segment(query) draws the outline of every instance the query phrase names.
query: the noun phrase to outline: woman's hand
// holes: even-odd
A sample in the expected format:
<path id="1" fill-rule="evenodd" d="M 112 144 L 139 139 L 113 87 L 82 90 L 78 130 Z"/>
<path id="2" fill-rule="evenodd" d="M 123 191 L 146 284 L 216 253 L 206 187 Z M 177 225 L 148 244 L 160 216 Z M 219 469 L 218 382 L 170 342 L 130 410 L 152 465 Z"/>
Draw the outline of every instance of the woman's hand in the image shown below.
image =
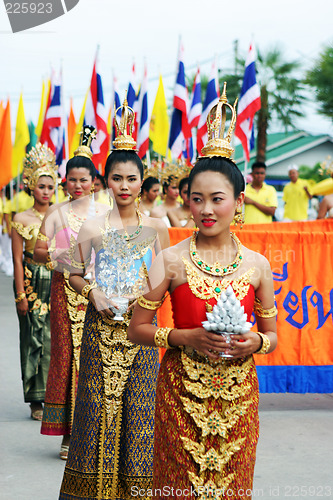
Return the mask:
<path id="1" fill-rule="evenodd" d="M 102 318 L 106 317 L 107 318 L 111 319 L 114 317 L 115 313 L 112 311 L 111 306 L 116 307 L 114 308 L 119 309 L 116 303 L 115 303 L 110 299 L 108 299 L 102 291 L 96 288 L 95 288 L 90 291 L 89 295 L 89 299 L 92 303 L 97 311 L 101 314 Z"/>
<path id="2" fill-rule="evenodd" d="M 248 356 L 256 352 L 260 347 L 262 342 L 260 336 L 255 332 L 249 331 L 248 333 L 239 335 L 235 334 L 231 334 L 231 342 L 227 346 L 225 353 L 231 355 L 235 358 L 239 358 L 243 357 Z"/>
<path id="3" fill-rule="evenodd" d="M 16 304 L 18 314 L 21 316 L 25 316 L 27 313 L 29 309 L 28 301 L 26 297 Z"/>
<path id="4" fill-rule="evenodd" d="M 221 334 L 208 331 L 202 327 L 200 327 L 188 331 L 188 334 L 186 344 L 192 347 L 196 350 L 210 357 L 211 359 L 216 360 L 220 359 L 220 353 L 225 352 L 229 345 Z"/>

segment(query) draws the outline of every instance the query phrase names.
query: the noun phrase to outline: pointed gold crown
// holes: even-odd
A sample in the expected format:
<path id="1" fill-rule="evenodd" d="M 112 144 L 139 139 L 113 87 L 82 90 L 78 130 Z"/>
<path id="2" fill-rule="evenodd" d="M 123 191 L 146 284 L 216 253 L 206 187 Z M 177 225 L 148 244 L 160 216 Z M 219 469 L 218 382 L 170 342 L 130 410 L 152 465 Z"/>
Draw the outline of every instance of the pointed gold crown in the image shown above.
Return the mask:
<path id="1" fill-rule="evenodd" d="M 128 106 L 127 98 L 125 94 L 125 98 L 122 106 L 115 108 L 114 113 L 114 117 L 117 136 L 113 143 L 114 149 L 119 150 L 135 150 L 136 146 L 136 142 L 132 136 L 134 125 L 135 113 L 133 109 Z M 119 109 L 122 109 L 121 117 L 116 116 Z"/>
<path id="2" fill-rule="evenodd" d="M 152 176 L 158 179 L 161 183 L 168 182 L 175 182 L 179 183 L 181 179 L 188 176 L 193 166 L 186 164 L 183 160 L 178 160 L 175 162 L 170 162 L 165 159 L 162 161 L 153 160 L 149 168 L 145 164 L 144 169 L 144 178 Z"/>
<path id="3" fill-rule="evenodd" d="M 35 188 L 39 178 L 42 176 L 50 176 L 56 185 L 57 179 L 57 173 L 58 167 L 55 162 L 56 158 L 52 150 L 45 145 L 38 143 L 31 149 L 24 159 L 23 170 L 23 181 L 32 192 Z"/>
<path id="4" fill-rule="evenodd" d="M 217 156 L 229 158 L 233 155 L 234 151 L 231 145 L 232 136 L 236 121 L 236 109 L 237 99 L 236 99 L 233 107 L 227 102 L 226 87 L 227 83 L 224 81 L 223 92 L 217 104 L 213 106 L 208 115 L 207 120 L 208 141 L 201 151 L 201 157 L 210 157 Z M 232 115 L 230 124 L 226 135 L 225 136 L 226 120 L 226 108 L 230 108 Z"/>
<path id="5" fill-rule="evenodd" d="M 91 146 L 92 140 L 96 138 L 97 132 L 96 128 L 93 126 L 89 125 L 85 125 L 80 133 L 80 144 L 78 148 L 74 151 L 74 156 L 83 156 L 88 158 L 91 159 L 93 155 L 93 151 L 91 150 Z"/>

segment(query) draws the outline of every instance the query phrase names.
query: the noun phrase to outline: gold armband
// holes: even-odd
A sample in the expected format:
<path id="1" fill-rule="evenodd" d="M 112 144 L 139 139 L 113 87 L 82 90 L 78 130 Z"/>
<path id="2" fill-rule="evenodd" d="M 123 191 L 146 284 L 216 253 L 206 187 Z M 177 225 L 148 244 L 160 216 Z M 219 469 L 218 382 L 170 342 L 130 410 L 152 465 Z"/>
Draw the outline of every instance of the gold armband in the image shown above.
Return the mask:
<path id="1" fill-rule="evenodd" d="M 254 305 L 254 312 L 256 316 L 266 319 L 274 317 L 277 315 L 277 309 L 275 305 L 272 308 L 268 309 L 264 309 L 260 300 L 261 299 L 255 298 Z"/>
<path id="2" fill-rule="evenodd" d="M 97 286 L 94 282 L 94 284 L 86 284 L 82 289 L 80 293 L 82 296 L 89 300 L 88 297 L 91 290 L 97 288 Z"/>
<path id="3" fill-rule="evenodd" d="M 267 354 L 268 351 L 270 347 L 270 341 L 267 335 L 264 334 L 260 332 L 255 332 L 260 336 L 261 340 L 261 344 L 260 347 L 256 352 L 255 350 L 255 354 Z"/>
<path id="4" fill-rule="evenodd" d="M 17 292 L 15 300 L 16 304 L 17 303 L 21 302 L 25 297 L 26 299 L 26 293 L 24 292 Z"/>
<path id="5" fill-rule="evenodd" d="M 49 241 L 49 238 L 40 232 L 39 232 L 36 239 L 39 240 L 47 242 Z"/>
<path id="6" fill-rule="evenodd" d="M 141 296 L 138 297 L 137 301 L 140 306 L 145 309 L 152 310 L 157 310 L 163 303 L 164 299 L 163 299 L 159 301 L 152 301 L 147 299 L 141 295 Z"/>
<path id="7" fill-rule="evenodd" d="M 168 344 L 168 337 L 172 328 L 158 328 L 155 333 L 154 338 L 154 342 L 156 346 L 156 347 L 169 349 L 173 348 Z"/>

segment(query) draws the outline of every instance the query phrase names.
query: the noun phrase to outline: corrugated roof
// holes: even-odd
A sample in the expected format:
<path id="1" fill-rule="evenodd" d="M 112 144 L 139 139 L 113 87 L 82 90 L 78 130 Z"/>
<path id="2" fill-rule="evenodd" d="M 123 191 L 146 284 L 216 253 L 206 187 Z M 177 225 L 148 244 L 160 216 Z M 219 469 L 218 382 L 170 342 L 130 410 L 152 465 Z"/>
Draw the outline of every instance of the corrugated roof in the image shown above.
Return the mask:
<path id="1" fill-rule="evenodd" d="M 280 157 L 286 157 L 303 152 L 327 141 L 333 142 L 333 140 L 330 136 L 323 134 L 314 136 L 302 131 L 294 131 L 287 133 L 276 133 L 268 135 L 267 139 L 266 162 L 268 166 L 277 162 Z M 244 162 L 243 149 L 241 145 L 236 145 L 234 159 L 240 169 L 244 170 Z M 255 147 L 251 153 L 250 158 L 250 165 L 255 161 L 256 155 L 256 141 L 255 143 Z"/>

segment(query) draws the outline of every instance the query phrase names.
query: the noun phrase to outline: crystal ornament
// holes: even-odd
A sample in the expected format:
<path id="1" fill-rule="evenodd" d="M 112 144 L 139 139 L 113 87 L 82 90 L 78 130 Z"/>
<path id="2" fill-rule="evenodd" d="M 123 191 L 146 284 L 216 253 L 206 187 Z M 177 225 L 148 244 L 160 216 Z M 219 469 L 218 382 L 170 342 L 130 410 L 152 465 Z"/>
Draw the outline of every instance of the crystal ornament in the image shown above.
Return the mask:
<path id="1" fill-rule="evenodd" d="M 222 292 L 216 304 L 213 308 L 212 312 L 207 312 L 206 314 L 207 320 L 202 322 L 203 327 L 208 331 L 213 331 L 222 335 L 226 338 L 227 343 L 230 343 L 232 334 L 244 334 L 248 332 L 252 326 L 251 323 L 247 322 L 247 316 L 242 305 L 235 295 L 233 288 L 229 285 L 224 293 Z M 232 357 L 232 355 L 222 353 L 221 357 Z"/>

